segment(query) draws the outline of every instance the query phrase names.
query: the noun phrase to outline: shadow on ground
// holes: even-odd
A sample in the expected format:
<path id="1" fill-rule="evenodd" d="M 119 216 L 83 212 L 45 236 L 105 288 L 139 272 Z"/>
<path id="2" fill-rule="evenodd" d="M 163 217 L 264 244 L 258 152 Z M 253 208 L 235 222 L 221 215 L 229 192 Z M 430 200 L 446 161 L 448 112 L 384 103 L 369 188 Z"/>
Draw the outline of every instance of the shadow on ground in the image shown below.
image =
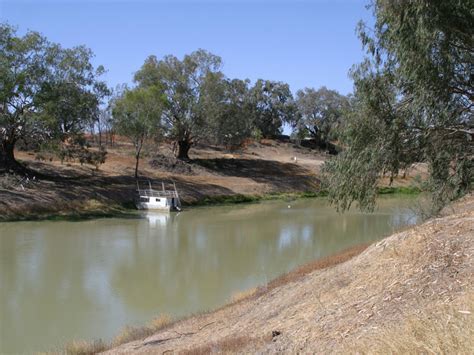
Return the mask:
<path id="1" fill-rule="evenodd" d="M 254 180 L 255 182 L 269 184 L 276 191 L 306 191 L 314 189 L 320 182 L 309 170 L 294 163 L 285 163 L 271 160 L 235 159 L 215 158 L 217 159 L 194 159 L 192 162 L 214 173 L 225 176 L 230 176 L 248 178 Z"/>

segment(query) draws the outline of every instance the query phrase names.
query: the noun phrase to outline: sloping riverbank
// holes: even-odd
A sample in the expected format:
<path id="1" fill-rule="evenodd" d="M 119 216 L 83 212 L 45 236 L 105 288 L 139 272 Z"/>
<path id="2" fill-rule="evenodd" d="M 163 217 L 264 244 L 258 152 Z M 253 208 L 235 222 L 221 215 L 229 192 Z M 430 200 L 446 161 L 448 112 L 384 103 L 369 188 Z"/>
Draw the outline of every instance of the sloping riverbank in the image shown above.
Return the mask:
<path id="1" fill-rule="evenodd" d="M 323 269 L 313 268 L 291 274 L 272 285 L 252 292 L 242 300 L 214 312 L 168 324 L 151 336 L 113 348 L 109 353 L 149 352 L 156 353 L 171 352 L 196 354 L 214 352 L 272 353 L 277 352 L 315 352 L 319 353 L 357 351 L 377 353 L 389 351 L 402 352 L 469 353 L 474 345 L 474 197 L 470 195 L 447 209 L 444 217 L 430 220 L 423 224 L 395 234 L 373 245 L 349 261 Z"/>
<path id="2" fill-rule="evenodd" d="M 327 157 L 319 152 L 304 148 L 295 148 L 292 144 L 270 141 L 266 145 L 254 143 L 243 152 L 230 154 L 218 147 L 203 146 L 194 148 L 191 162 L 183 162 L 171 158 L 159 160 L 158 166 L 156 156 L 142 159 L 140 171 L 142 179 L 149 179 L 156 187 L 163 181 L 176 183 L 182 202 L 187 205 L 207 205 L 221 203 L 236 203 L 278 198 L 313 197 L 320 194 L 319 169 Z M 79 218 L 108 216 L 126 214 L 132 212 L 134 208 L 133 200 L 137 182 L 133 177 L 134 158 L 129 146 L 121 145 L 109 150 L 105 164 L 101 165 L 100 171 L 72 162 L 62 164 L 58 161 L 37 161 L 32 152 L 17 152 L 18 158 L 31 170 L 29 182 L 23 181 L 24 177 L 6 174 L 0 176 L 0 221 L 57 218 Z M 413 168 L 410 177 L 396 180 L 392 191 L 413 192 L 412 182 L 414 178 L 423 175 L 423 169 Z M 381 181 L 381 186 L 386 186 L 386 182 Z M 161 147 L 159 151 L 166 151 L 165 147 Z M 168 152 L 166 156 L 172 156 L 172 152 Z"/>

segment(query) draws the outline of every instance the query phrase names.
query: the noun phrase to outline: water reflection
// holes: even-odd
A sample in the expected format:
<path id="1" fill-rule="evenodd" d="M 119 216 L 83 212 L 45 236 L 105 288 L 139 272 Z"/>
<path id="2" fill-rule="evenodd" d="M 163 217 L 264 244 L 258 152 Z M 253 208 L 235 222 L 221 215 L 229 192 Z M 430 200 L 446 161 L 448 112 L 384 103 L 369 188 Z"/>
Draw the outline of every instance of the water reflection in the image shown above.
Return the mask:
<path id="1" fill-rule="evenodd" d="M 353 245 L 371 241 L 390 233 L 394 228 L 417 221 L 408 207 L 412 200 L 386 199 L 377 213 L 369 215 L 353 211 L 343 215 L 338 214 L 321 200 L 292 201 L 292 208 L 288 209 L 284 201 L 241 206 L 227 206 L 194 209 L 177 214 L 147 213 L 136 219 L 107 219 L 79 222 L 24 222 L 0 224 L 0 353 L 46 350 L 53 346 L 72 339 L 110 338 L 126 324 L 144 324 L 154 316 L 165 313 L 179 316 L 213 308 L 225 302 L 233 292 L 255 286 L 308 261 L 330 254 Z"/>
<path id="2" fill-rule="evenodd" d="M 158 212 L 150 211 L 144 213 L 144 216 L 148 221 L 151 228 L 155 228 L 166 227 L 167 224 L 170 218 L 170 214 L 172 214 L 168 211 L 162 211 Z"/>

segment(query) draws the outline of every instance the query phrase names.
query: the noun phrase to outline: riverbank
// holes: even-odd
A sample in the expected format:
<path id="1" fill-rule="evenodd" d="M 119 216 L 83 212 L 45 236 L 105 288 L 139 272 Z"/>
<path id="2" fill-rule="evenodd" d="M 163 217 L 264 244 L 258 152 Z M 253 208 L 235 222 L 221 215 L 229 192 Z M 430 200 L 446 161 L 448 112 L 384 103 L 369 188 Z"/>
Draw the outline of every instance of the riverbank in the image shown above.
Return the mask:
<path id="1" fill-rule="evenodd" d="M 45 220 L 82 220 L 100 218 L 114 218 L 135 217 L 138 212 L 132 202 L 127 200 L 121 203 L 104 204 L 94 199 L 82 201 L 79 203 L 71 201 L 64 203 L 55 203 L 46 207 L 29 204 L 23 205 L 8 211 L 4 211 L 0 216 L 0 222 L 30 221 Z M 313 192 L 312 191 L 297 193 L 273 193 L 261 195 L 246 195 L 240 194 L 208 196 L 202 198 L 191 202 L 183 201 L 183 206 L 191 208 L 195 207 L 208 206 L 225 205 L 247 203 L 255 203 L 263 201 L 280 200 L 285 200 L 289 201 L 298 199 L 313 198 L 323 198 L 327 196 L 325 191 L 321 190 Z M 378 192 L 379 196 L 390 195 L 418 195 L 423 191 L 415 187 L 381 187 Z"/>
<path id="2" fill-rule="evenodd" d="M 244 293 L 240 300 L 217 311 L 170 323 L 163 320 L 150 329 L 161 329 L 152 334 L 141 333 L 147 337 L 112 348 L 108 353 L 159 353 L 168 352 L 196 354 L 218 352 L 268 353 L 281 352 L 360 352 L 364 353 L 401 352 L 469 353 L 474 346 L 474 238 L 474 195 L 469 195 L 446 209 L 442 217 L 430 220 L 420 225 L 395 234 L 369 247 L 356 256 L 349 254 L 349 260 L 341 258 L 342 263 L 328 263 L 327 267 L 309 266 L 277 280 L 264 287 Z M 95 350 L 104 350 L 98 343 Z M 133 339 L 133 332 L 129 331 L 129 339 Z"/>
<path id="3" fill-rule="evenodd" d="M 162 181 L 176 183 L 182 201 L 185 206 L 193 206 L 251 202 L 272 199 L 291 199 L 305 197 L 315 197 L 323 195 L 320 188 L 319 171 L 327 157 L 324 153 L 282 142 L 268 140 L 263 143 L 254 143 L 241 152 L 230 153 L 218 147 L 204 145 L 193 148 L 190 162 L 182 162 L 168 157 L 173 155 L 167 146 L 158 147 L 161 155 L 149 154 L 142 159 L 140 171 L 142 179 L 150 179 L 156 186 Z M 17 158 L 33 172 L 29 183 L 18 181 L 23 177 L 5 175 L 0 177 L 0 221 L 51 219 L 77 219 L 127 215 L 134 212 L 133 198 L 136 187 L 133 175 L 134 160 L 130 146 L 124 143 L 109 149 L 106 163 L 97 170 L 72 162 L 62 164 L 58 161 L 37 161 L 33 152 L 17 152 Z M 393 186 L 387 188 L 387 181 L 381 181 L 381 193 L 417 193 L 416 182 L 422 180 L 425 173 L 423 165 L 412 168 L 406 178 L 396 178 Z"/>

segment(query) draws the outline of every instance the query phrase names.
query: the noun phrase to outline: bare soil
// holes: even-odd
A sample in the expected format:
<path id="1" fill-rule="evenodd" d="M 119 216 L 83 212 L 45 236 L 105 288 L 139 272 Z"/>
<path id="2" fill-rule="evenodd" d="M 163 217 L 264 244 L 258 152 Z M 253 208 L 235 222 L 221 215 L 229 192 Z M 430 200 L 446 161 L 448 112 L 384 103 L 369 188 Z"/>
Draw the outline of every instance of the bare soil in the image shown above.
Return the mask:
<path id="1" fill-rule="evenodd" d="M 318 177 L 321 166 L 328 157 L 324 152 L 295 146 L 293 144 L 271 140 L 263 140 L 259 143 L 253 142 L 239 152 L 230 152 L 221 147 L 205 145 L 197 145 L 190 150 L 190 162 L 179 161 L 174 158 L 171 144 L 163 144 L 144 153 L 140 163 L 140 177 L 156 183 L 162 181 L 175 182 L 183 202 L 191 204 L 217 196 L 252 195 L 263 195 L 273 193 L 293 193 L 314 192 L 319 190 L 320 184 Z M 57 214 L 71 215 L 85 213 L 113 213 L 120 209 L 133 207 L 133 197 L 135 189 L 134 169 L 135 163 L 133 148 L 128 142 L 119 140 L 113 148 L 109 147 L 106 161 L 97 171 L 92 167 L 73 162 L 62 163 L 51 155 L 46 160 L 38 161 L 34 152 L 16 152 L 16 157 L 31 170 L 30 177 L 36 180 L 19 182 L 25 177 L 8 175 L 0 176 L 0 220 L 38 218 Z M 393 186 L 405 186 L 411 184 L 413 177 L 426 175 L 424 166 L 414 166 L 405 179 L 397 178 Z"/>
<path id="2" fill-rule="evenodd" d="M 444 216 L 395 234 L 369 247 L 360 254 L 347 261 L 321 269 L 319 263 L 288 275 L 264 288 L 253 291 L 242 300 L 211 313 L 197 316 L 170 324 L 152 335 L 111 349 L 108 353 L 179 353 L 186 354 L 229 353 L 362 353 L 472 353 L 474 343 L 474 195 L 470 195 L 446 210 Z"/>

